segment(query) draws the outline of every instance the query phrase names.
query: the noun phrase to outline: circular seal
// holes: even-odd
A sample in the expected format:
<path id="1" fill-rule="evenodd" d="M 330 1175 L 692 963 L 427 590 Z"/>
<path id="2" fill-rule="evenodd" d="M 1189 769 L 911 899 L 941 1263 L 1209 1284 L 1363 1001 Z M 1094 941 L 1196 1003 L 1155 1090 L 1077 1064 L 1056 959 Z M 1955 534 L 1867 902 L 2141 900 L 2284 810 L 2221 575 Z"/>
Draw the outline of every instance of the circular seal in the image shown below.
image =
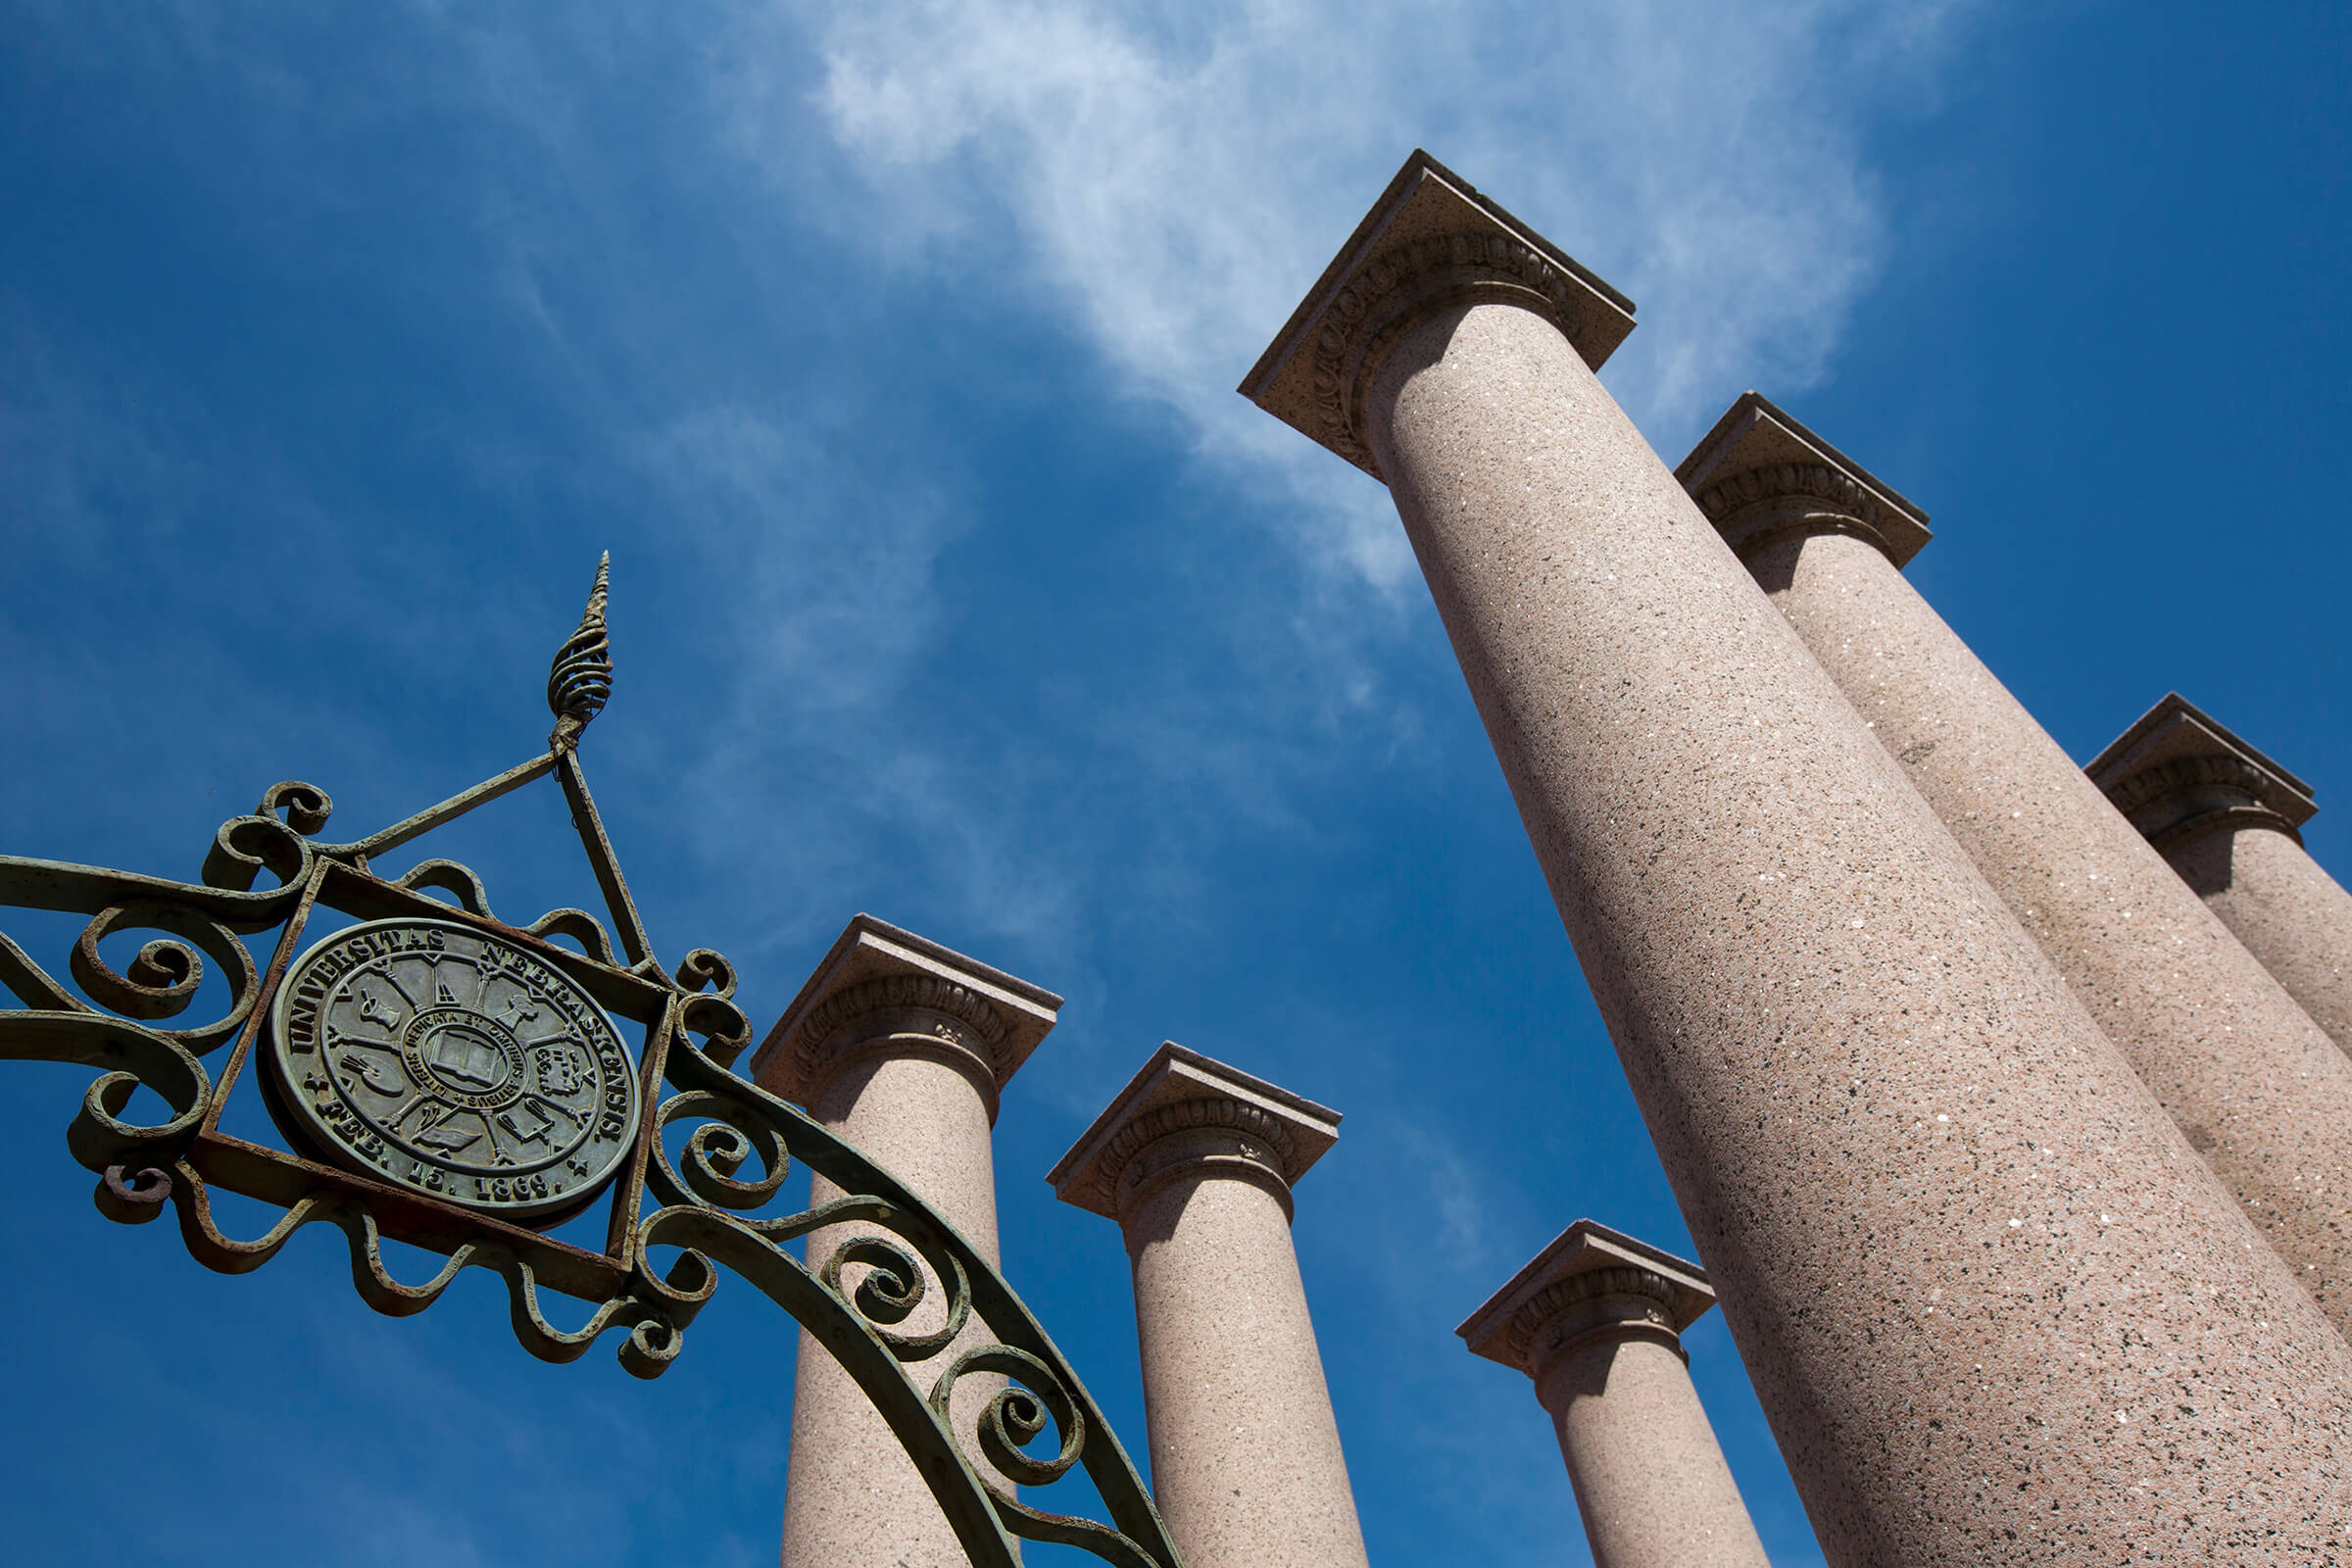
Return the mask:
<path id="1" fill-rule="evenodd" d="M 514 944 L 451 921 L 395 919 L 361 924 L 317 943 L 292 965 L 274 999 L 270 1059 L 282 1102 L 307 1136 L 343 1167 L 504 1217 L 525 1220 L 582 1202 L 611 1178 L 632 1147 L 639 1092 L 632 1061 L 609 1018 L 575 981 Z"/>

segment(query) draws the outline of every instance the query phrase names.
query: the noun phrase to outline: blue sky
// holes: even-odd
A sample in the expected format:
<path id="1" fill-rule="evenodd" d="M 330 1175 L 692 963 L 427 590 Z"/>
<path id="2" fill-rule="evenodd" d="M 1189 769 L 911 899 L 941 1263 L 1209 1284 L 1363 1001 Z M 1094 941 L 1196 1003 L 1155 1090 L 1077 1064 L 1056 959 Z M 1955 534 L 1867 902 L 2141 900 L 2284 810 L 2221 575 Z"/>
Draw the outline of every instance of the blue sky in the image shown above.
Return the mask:
<path id="1" fill-rule="evenodd" d="M 1641 303 L 1641 324 L 1603 378 L 1671 464 L 1744 387 L 1764 390 L 1931 512 L 1938 538 L 1909 569 L 1919 587 L 2080 760 L 2174 687 L 2317 784 L 2313 853 L 2352 873 L 2343 666 L 2347 23 L 2335 7 L 2088 3 L 1466 4 L 1423 14 L 1311 2 L 1096 8 L 1066 0 L 527 7 L 24 4 L 0 15 L 0 850 L 192 877 L 215 827 L 286 776 L 322 784 L 355 835 L 525 758 L 547 731 L 540 687 L 601 549 L 612 551 L 616 694 L 583 753 L 659 948 L 727 952 L 764 1028 L 854 910 L 867 908 L 1067 995 L 1063 1021 L 1010 1086 L 997 1137 L 1006 1270 L 1141 1450 L 1130 1295 L 1114 1229 L 1053 1200 L 1041 1177 L 1161 1038 L 1173 1038 L 1344 1110 L 1342 1142 L 1300 1188 L 1296 1234 L 1374 1562 L 1587 1561 L 1557 1452 L 1524 1380 L 1461 1351 L 1451 1328 L 1568 1221 L 1585 1214 L 1678 1250 L 1689 1245 L 1384 492 L 1231 391 L 1405 152 L 1422 144 Z M 327 1232 L 243 1279 L 198 1269 L 168 1231 L 106 1224 L 59 1137 L 87 1073 L 19 1065 L 0 1113 L 13 1299 L 0 1529 L 24 1560 L 723 1564 L 773 1559 L 790 1390 L 790 1325 L 739 1282 L 725 1287 L 664 1380 L 637 1385 L 605 1354 L 551 1369 L 514 1346 L 489 1275 L 403 1323 L 368 1313 Z M 476 866 L 502 914 L 592 900 L 549 793 L 531 791 L 427 848 Z M 1711 1319 L 1691 1335 L 1692 1370 L 1776 1564 L 1819 1560 L 1728 1340 Z M 11 915 L 6 929 L 59 970 L 77 923 Z"/>

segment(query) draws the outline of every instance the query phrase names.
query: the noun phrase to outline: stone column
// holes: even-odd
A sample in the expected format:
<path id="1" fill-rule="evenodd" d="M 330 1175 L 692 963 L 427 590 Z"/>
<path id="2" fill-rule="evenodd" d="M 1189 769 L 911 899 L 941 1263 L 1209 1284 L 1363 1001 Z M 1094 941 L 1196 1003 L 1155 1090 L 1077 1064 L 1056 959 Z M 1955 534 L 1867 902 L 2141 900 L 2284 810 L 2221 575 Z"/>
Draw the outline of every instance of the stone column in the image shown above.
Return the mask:
<path id="1" fill-rule="evenodd" d="M 856 916 L 752 1059 L 752 1075 L 762 1088 L 801 1104 L 931 1203 L 994 1264 L 999 1256 L 991 1136 L 1001 1090 L 1056 1020 L 1059 997 L 864 914 Z M 784 1568 L 964 1568 L 967 1559 L 920 1474 L 857 1385 L 812 1338 L 803 1332 L 795 1377 L 782 1554 Z M 1003 1381 L 973 1376 L 958 1382 L 955 1409 L 964 1428 L 966 1453 L 988 1473 L 968 1427 Z M 954 1356 L 986 1337 L 976 1321 L 935 1358 L 907 1368 L 926 1390 Z M 873 1228 L 845 1224 L 810 1235 L 806 1255 L 813 1267 L 842 1243 Z M 904 1327 L 912 1333 L 941 1324 L 939 1282 L 926 1271 L 927 1301 Z M 820 1176 L 812 1179 L 813 1203 L 842 1195 Z"/>
<path id="2" fill-rule="evenodd" d="M 1677 472 L 1709 517 L 2151 1090 L 2340 1328 L 2352 1323 L 2352 1063 L 2209 907 L 2203 905 L 1907 581 L 1898 568 L 1929 537 L 1918 510 L 1752 391 L 1742 396 Z"/>
<path id="3" fill-rule="evenodd" d="M 1293 1186 L 1335 1141 L 1340 1114 L 1170 1042 L 1126 1086 L 1048 1177 L 1061 1200 L 1119 1222 L 1131 1259 L 1154 1499 L 1188 1568 L 1364 1568 L 1365 1550 L 1290 1232 Z"/>
<path id="4" fill-rule="evenodd" d="M 1699 1267 L 1587 1219 L 1576 1221 L 1456 1330 L 1473 1352 L 1526 1373 L 1553 1422 L 1596 1568 L 1771 1568 L 1690 1377 L 1680 1334 L 1716 1302 Z"/>
<path id="5" fill-rule="evenodd" d="M 2096 759 L 2085 772 L 2216 914 L 2339 1047 L 2352 1053 L 2352 896 L 2307 854 L 2298 829 L 2316 812 L 2311 788 L 2175 693 L 2170 694 Z"/>
<path id="6" fill-rule="evenodd" d="M 2352 1507 L 2352 1354 L 2219 1183 L 1592 372 L 1631 321 L 1619 297 L 1424 155 L 1414 155 L 1243 385 L 1256 402 L 1388 483 L 1692 1236 L 1831 1564 L 2123 1562 L 2147 1552 L 2323 1562 Z"/>

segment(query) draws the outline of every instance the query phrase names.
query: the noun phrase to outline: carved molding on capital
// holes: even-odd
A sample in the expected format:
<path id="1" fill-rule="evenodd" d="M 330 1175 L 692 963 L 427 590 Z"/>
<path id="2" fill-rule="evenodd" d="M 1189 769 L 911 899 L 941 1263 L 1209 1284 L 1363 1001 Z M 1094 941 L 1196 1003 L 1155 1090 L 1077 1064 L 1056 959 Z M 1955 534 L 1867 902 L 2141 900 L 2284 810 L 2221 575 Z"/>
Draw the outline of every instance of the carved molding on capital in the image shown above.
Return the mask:
<path id="1" fill-rule="evenodd" d="M 1524 306 L 1555 326 L 1587 366 L 1596 371 L 1634 326 L 1634 303 L 1428 155 L 1416 149 L 1344 244 L 1242 383 L 1239 390 L 1265 411 L 1379 478 L 1365 424 L 1365 399 L 1372 380 L 1403 334 L 1445 306 L 1485 301 Z"/>
<path id="2" fill-rule="evenodd" d="M 806 1014 L 796 1035 L 796 1054 L 806 1081 L 820 1082 L 841 1060 L 875 1043 L 894 1039 L 909 1045 L 930 1043 L 970 1055 L 995 1083 L 1000 1077 L 1008 1030 L 987 999 L 956 983 L 928 974 L 892 974 L 868 980 L 828 996 Z"/>
<path id="3" fill-rule="evenodd" d="M 1897 553 L 1883 528 L 1884 511 L 1869 490 L 1849 476 L 1825 464 L 1776 464 L 1735 474 L 1698 493 L 1693 499 L 1741 561 L 1748 561 L 1767 547 L 1792 535 L 1842 533 L 1860 538 L 1894 561 Z"/>
<path id="4" fill-rule="evenodd" d="M 1566 1352 L 1602 1342 L 1646 1338 L 1683 1353 L 1680 1336 L 1716 1299 L 1703 1271 L 1693 1264 L 1587 1218 L 1570 1225 L 1456 1330 L 1473 1353 L 1511 1366 L 1543 1384 L 1546 1370 Z"/>
<path id="5" fill-rule="evenodd" d="M 2180 789 L 2201 785 L 2221 785 L 2241 789 L 2249 798 L 2259 796 L 2262 780 L 2260 772 L 2240 759 L 2219 756 L 2199 756 L 2166 761 L 2137 772 L 2107 789 L 2106 794 L 2119 809 L 2129 814 Z"/>
<path id="6" fill-rule="evenodd" d="M 1743 393 L 1676 469 L 1677 478 L 1741 562 L 1750 563 L 1769 546 L 1789 538 L 1839 532 L 1868 542 L 1900 570 L 1930 539 L 1925 513 L 1758 392 Z"/>
<path id="7" fill-rule="evenodd" d="M 1266 1184 L 1289 1211 L 1297 1147 L 1291 1133 L 1266 1109 L 1240 1101 L 1220 1098 L 1179 1102 L 1151 1109 L 1113 1132 L 1103 1149 L 1095 1177 L 1122 1221 L 1148 1195 L 1186 1173 L 1234 1176 Z"/>
<path id="8" fill-rule="evenodd" d="M 1589 346 L 1576 343 L 1581 298 L 1589 290 L 1530 245 L 1508 233 L 1489 230 L 1425 236 L 1396 244 L 1370 260 L 1337 292 L 1315 333 L 1313 367 L 1319 441 L 1382 478 L 1362 422 L 1367 390 L 1391 352 L 1406 333 L 1443 308 L 1467 303 L 1509 303 L 1543 316 L 1584 353 Z"/>
<path id="9" fill-rule="evenodd" d="M 2110 801 L 2137 826 L 2151 818 L 2174 818 L 2146 835 L 2159 851 L 2171 851 L 2211 832 L 2257 827 L 2274 829 L 2302 844 L 2297 824 L 2266 802 L 2272 781 L 2263 770 L 2235 756 L 2206 755 L 2175 758 L 2136 771 L 2105 790 Z"/>
<path id="10" fill-rule="evenodd" d="M 1662 1339 L 1681 1353 L 1675 1315 L 1684 1288 L 1656 1272 L 1635 1265 L 1592 1269 L 1551 1283 L 1530 1298 L 1513 1315 L 1506 1332 L 1510 1348 L 1523 1365 L 1537 1372 L 1562 1351 L 1603 1337 L 1642 1335 Z"/>
<path id="11" fill-rule="evenodd" d="M 2208 834 L 2259 827 L 2278 831 L 2300 846 L 2300 827 L 2317 810 L 2310 786 L 2175 692 L 2163 698 L 2084 767 L 2086 775 L 2152 845 L 2168 855 Z"/>
<path id="12" fill-rule="evenodd" d="M 1163 1105 L 1144 1113 L 1112 1134 L 1102 1155 L 1104 1178 L 1115 1183 L 1121 1170 L 1147 1146 L 1168 1136 L 1211 1127 L 1250 1135 L 1270 1146 L 1272 1166 L 1288 1181 L 1294 1145 L 1291 1135 L 1272 1114 L 1257 1106 L 1227 1099 L 1198 1099 Z"/>
<path id="13" fill-rule="evenodd" d="M 1045 990 L 868 915 L 858 914 L 848 926 L 754 1055 L 751 1075 L 762 1088 L 809 1107 L 851 1061 L 880 1054 L 926 1056 L 948 1062 L 972 1077 L 993 1121 L 998 1093 L 1054 1025 L 1061 1000 Z"/>
<path id="14" fill-rule="evenodd" d="M 1270 1191 L 1289 1212 L 1292 1188 L 1334 1144 L 1340 1116 L 1331 1109 L 1170 1042 L 1162 1046 L 1048 1175 L 1060 1200 L 1124 1224 L 1139 1202 L 1169 1182 L 1190 1175 L 1212 1175 L 1252 1182 Z"/>
<path id="15" fill-rule="evenodd" d="M 1856 520 L 1876 525 L 1880 510 L 1876 500 L 1855 480 L 1823 464 L 1776 464 L 1736 474 L 1700 492 L 1695 499 L 1710 521 L 1723 526 L 1742 510 L 1757 503 L 1791 496 L 1811 497 L 1829 503 Z"/>

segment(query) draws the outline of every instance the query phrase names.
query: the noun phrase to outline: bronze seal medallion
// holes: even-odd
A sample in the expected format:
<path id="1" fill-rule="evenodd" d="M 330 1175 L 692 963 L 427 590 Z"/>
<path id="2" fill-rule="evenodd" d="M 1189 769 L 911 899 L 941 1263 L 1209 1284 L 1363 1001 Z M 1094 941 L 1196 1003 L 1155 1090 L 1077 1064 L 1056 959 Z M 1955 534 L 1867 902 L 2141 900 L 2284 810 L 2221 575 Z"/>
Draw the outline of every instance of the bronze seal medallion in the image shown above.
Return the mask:
<path id="1" fill-rule="evenodd" d="M 318 942 L 294 962 L 274 1000 L 268 1056 L 282 1103 L 311 1142 L 347 1169 L 504 1217 L 525 1219 L 575 1206 L 608 1181 L 629 1152 L 637 1123 L 638 1088 L 633 1064 L 610 1019 L 575 981 L 513 943 L 453 922 L 405 918 L 365 923 Z"/>

